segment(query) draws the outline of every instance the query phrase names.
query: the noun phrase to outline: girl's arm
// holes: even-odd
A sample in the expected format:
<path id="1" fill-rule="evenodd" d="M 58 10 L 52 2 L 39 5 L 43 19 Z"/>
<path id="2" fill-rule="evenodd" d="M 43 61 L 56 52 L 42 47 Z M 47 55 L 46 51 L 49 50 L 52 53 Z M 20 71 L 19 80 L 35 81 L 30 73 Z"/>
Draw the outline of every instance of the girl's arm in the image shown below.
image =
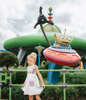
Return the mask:
<path id="1" fill-rule="evenodd" d="M 36 71 L 36 72 L 38 75 L 42 83 L 42 87 L 44 87 L 45 89 L 45 87 L 42 76 L 41 75 L 39 71 L 37 66 L 35 64 L 35 67 L 34 67 Z"/>

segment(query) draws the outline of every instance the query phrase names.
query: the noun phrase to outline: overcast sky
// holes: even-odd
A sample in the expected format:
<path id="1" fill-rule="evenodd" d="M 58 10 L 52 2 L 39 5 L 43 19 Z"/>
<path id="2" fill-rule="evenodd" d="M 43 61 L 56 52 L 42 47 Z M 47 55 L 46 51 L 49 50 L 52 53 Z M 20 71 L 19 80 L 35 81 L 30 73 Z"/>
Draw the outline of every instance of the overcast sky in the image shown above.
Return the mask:
<path id="1" fill-rule="evenodd" d="M 70 35 L 71 36 L 79 37 L 85 39 L 86 39 L 86 0 L 0 0 L 0 50 L 3 50 L 3 43 L 7 40 L 11 38 L 19 36 L 32 34 L 37 32 L 38 31 L 40 27 L 38 25 L 36 29 L 33 28 L 33 27 L 37 21 L 37 18 L 39 14 L 39 7 L 42 6 L 43 8 L 43 13 L 47 18 L 49 13 L 48 8 L 51 7 L 54 9 L 52 10 L 53 16 L 53 21 L 55 25 L 59 27 L 62 33 L 64 33 L 64 29 L 66 28 L 66 34 Z"/>

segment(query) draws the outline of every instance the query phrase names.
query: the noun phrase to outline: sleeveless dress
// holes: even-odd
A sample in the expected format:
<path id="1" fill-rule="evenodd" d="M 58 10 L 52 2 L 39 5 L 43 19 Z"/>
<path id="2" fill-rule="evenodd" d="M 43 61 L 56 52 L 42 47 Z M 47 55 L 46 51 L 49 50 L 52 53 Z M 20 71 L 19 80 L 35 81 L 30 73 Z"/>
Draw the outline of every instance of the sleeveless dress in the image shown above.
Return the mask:
<path id="1" fill-rule="evenodd" d="M 28 74 L 26 78 L 24 87 L 21 89 L 24 91 L 24 95 L 34 95 L 39 94 L 44 90 L 42 89 L 44 88 L 40 87 L 37 75 L 36 76 L 36 72 L 34 68 L 34 64 L 33 66 L 28 66 L 27 68 L 27 72 Z"/>

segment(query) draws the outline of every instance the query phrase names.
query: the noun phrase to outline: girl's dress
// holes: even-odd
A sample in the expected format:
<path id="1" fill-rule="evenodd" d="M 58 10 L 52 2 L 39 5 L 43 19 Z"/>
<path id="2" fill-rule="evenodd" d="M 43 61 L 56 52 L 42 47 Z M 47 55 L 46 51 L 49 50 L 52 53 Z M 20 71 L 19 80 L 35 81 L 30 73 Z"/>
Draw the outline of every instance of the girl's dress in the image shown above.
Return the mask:
<path id="1" fill-rule="evenodd" d="M 24 95 L 34 95 L 39 94 L 44 90 L 42 89 L 44 88 L 40 87 L 39 82 L 37 77 L 36 72 L 34 68 L 34 64 L 33 66 L 28 66 L 27 68 L 27 72 L 28 74 L 26 78 L 24 87 L 21 89 L 24 91 Z"/>

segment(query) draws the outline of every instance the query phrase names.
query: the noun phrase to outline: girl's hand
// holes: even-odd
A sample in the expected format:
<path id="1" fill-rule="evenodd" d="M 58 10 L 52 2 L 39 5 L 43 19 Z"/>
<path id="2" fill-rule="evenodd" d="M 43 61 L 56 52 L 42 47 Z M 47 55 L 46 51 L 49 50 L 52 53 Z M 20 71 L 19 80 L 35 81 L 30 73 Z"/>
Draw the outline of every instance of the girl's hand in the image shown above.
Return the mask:
<path id="1" fill-rule="evenodd" d="M 45 86 L 46 85 L 42 84 L 42 88 L 45 88 Z"/>
<path id="2" fill-rule="evenodd" d="M 21 86 L 24 87 L 24 84 Z"/>

